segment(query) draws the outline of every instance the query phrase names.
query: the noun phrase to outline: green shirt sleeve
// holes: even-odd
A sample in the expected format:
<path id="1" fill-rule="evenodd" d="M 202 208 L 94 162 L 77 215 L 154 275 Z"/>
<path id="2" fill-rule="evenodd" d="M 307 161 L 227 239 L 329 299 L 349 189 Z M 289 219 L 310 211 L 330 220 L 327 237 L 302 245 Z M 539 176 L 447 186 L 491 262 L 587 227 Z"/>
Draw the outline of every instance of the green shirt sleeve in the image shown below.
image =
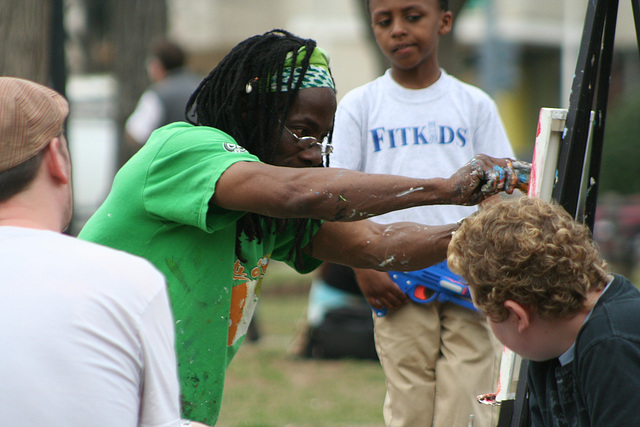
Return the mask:
<path id="1" fill-rule="evenodd" d="M 144 186 L 142 195 L 145 211 L 159 219 L 192 226 L 208 232 L 228 226 L 240 218 L 245 212 L 217 209 L 214 216 L 209 214 L 209 202 L 215 191 L 216 183 L 224 171 L 233 164 L 240 161 L 260 161 L 234 142 L 233 138 L 220 130 L 203 126 L 192 126 L 184 124 L 177 124 L 160 129 L 152 137 L 165 140 L 159 143 L 144 177 Z"/>

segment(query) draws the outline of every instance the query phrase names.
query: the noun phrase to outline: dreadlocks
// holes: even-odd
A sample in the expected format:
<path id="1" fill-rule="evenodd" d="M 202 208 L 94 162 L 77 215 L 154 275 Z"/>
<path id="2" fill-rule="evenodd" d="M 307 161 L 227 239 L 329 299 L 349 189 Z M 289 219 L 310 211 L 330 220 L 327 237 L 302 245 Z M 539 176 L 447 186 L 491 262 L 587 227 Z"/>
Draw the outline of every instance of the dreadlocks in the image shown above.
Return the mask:
<path id="1" fill-rule="evenodd" d="M 296 97 L 309 66 L 310 57 L 316 46 L 316 41 L 299 38 L 284 30 L 274 30 L 261 35 L 252 37 L 237 45 L 211 72 L 200 84 L 187 103 L 186 111 L 189 122 L 195 125 L 215 127 L 229 134 L 240 145 L 263 162 L 272 164 L 279 138 L 283 132 L 285 120 Z M 295 265 L 301 268 L 303 260 L 301 247 L 308 224 L 307 219 L 277 219 L 249 212 L 237 222 L 235 254 L 243 262 L 240 237 L 244 234 L 250 242 L 255 239 L 260 243 L 266 232 L 284 233 L 287 227 L 292 223 L 295 239 L 288 255 L 288 260 L 294 259 Z M 291 61 L 291 72 L 284 67 L 288 58 L 302 52 L 304 56 L 301 62 Z M 321 222 L 314 219 L 308 233 L 310 238 Z M 298 66 L 299 73 L 292 72 Z"/>

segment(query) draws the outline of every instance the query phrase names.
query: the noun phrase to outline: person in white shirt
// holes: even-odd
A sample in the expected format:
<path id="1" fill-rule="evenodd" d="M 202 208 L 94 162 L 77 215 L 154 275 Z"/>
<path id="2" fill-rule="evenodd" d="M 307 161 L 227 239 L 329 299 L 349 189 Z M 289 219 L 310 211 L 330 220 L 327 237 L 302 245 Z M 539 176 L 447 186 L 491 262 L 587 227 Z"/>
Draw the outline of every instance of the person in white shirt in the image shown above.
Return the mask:
<path id="1" fill-rule="evenodd" d="M 144 92 L 139 99 L 134 112 L 130 115 L 125 124 L 125 135 L 127 141 L 138 148 L 144 144 L 154 130 L 167 124 L 179 121 L 185 121 L 185 110 L 188 99 L 201 82 L 202 78 L 188 69 L 185 64 L 187 56 L 183 48 L 174 42 L 163 39 L 153 41 L 150 50 L 152 55 L 147 62 L 147 71 L 152 84 Z"/>
<path id="2" fill-rule="evenodd" d="M 0 77 L 0 268 L 2 275 L 0 287 L 0 416 L 2 425 L 77 426 L 115 427 L 140 426 L 177 427 L 181 424 L 173 323 L 163 275 L 146 260 L 62 234 L 68 225 L 72 214 L 71 163 L 63 127 L 69 111 L 67 101 L 58 93 L 37 83 L 18 78 Z"/>

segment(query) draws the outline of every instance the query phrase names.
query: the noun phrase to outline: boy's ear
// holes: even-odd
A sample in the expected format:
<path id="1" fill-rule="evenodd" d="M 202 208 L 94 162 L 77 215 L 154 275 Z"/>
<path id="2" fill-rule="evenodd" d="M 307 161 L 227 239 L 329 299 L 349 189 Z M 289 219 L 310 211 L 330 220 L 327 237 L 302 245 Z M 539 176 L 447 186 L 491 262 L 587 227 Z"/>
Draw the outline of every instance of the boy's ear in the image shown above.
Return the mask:
<path id="1" fill-rule="evenodd" d="M 449 33 L 452 29 L 453 16 L 452 12 L 448 11 L 444 12 L 443 11 L 441 18 L 439 32 L 438 30 L 439 35 L 445 35 Z"/>
<path id="2" fill-rule="evenodd" d="M 528 329 L 530 325 L 531 321 L 531 314 L 527 308 L 516 302 L 512 300 L 506 300 L 504 303 L 505 308 L 514 316 L 517 322 L 517 329 L 519 333 L 522 333 Z"/>

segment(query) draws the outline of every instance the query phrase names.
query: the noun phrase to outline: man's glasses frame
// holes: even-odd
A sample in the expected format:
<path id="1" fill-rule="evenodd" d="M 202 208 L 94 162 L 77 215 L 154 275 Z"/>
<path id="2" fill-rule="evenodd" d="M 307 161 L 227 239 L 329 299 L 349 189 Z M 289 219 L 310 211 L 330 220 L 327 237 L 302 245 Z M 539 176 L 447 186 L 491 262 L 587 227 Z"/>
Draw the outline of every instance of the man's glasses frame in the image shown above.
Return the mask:
<path id="1" fill-rule="evenodd" d="M 293 136 L 297 143 L 302 144 L 305 149 L 310 149 L 316 146 L 320 148 L 321 155 L 326 156 L 333 152 L 333 146 L 328 143 L 328 138 L 323 139 L 323 141 L 320 141 L 316 138 L 312 136 L 305 136 L 301 137 L 297 135 L 292 131 L 285 125 L 283 125 L 284 129 Z"/>

